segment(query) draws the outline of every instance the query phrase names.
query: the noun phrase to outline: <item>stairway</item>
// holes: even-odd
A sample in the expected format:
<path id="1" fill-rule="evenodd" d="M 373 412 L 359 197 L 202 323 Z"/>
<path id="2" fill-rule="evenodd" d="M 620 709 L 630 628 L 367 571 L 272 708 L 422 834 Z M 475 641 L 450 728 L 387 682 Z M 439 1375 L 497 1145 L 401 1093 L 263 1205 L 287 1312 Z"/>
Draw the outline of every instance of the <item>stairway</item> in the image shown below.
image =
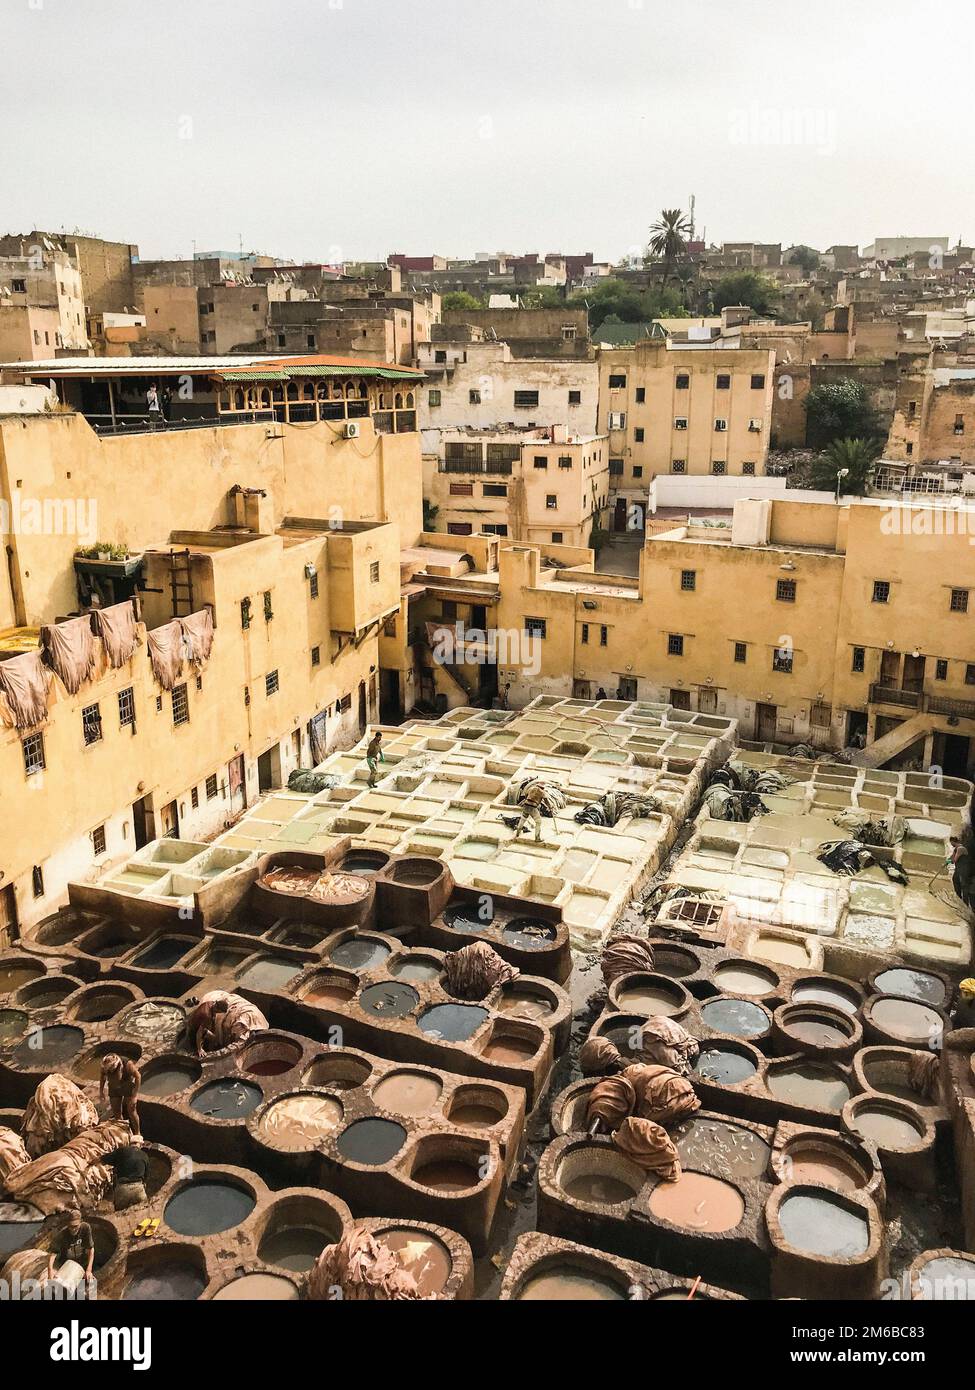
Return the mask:
<path id="1" fill-rule="evenodd" d="M 915 742 L 935 730 L 939 723 L 937 716 L 927 713 L 919 712 L 859 752 L 854 759 L 855 765 L 868 768 L 881 768 L 891 759 L 902 753 Z"/>

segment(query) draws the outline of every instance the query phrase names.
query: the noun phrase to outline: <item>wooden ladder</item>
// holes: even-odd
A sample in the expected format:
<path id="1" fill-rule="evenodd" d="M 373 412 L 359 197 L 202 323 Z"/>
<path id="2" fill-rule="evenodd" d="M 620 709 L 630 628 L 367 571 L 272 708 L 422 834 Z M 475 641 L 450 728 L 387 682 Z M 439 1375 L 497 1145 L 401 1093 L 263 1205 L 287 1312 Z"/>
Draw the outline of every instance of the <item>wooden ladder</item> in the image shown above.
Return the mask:
<path id="1" fill-rule="evenodd" d="M 194 612 L 194 599 L 192 577 L 190 562 L 190 553 L 188 549 L 181 551 L 170 551 L 170 583 L 172 598 L 173 617 L 186 616 Z M 181 604 L 185 606 L 181 612 Z"/>

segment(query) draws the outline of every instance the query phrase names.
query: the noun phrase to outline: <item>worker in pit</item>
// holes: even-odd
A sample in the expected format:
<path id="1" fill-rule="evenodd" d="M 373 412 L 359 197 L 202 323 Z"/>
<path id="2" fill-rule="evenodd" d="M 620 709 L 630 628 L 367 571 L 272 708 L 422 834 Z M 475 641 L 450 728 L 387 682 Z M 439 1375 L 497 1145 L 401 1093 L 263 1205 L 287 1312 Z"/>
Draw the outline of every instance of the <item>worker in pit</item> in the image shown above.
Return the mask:
<path id="1" fill-rule="evenodd" d="M 975 1028 L 975 978 L 966 978 L 960 982 L 957 999 L 951 1015 L 954 1028 Z"/>
<path id="2" fill-rule="evenodd" d="M 375 787 L 376 783 L 379 763 L 386 761 L 382 749 L 382 732 L 377 730 L 367 747 L 366 758 L 369 775 L 368 783 L 369 787 Z"/>
<path id="3" fill-rule="evenodd" d="M 135 1063 L 114 1053 L 104 1055 L 101 1065 L 99 1093 L 100 1104 L 104 1104 L 107 1093 L 113 1119 L 126 1119 L 134 1136 L 141 1134 L 138 1112 L 138 1099 L 141 1083 L 141 1074 Z"/>
<path id="4" fill-rule="evenodd" d="M 520 836 L 529 819 L 534 822 L 535 832 L 535 840 L 540 841 L 542 833 L 542 823 L 541 806 L 545 798 L 546 790 L 542 783 L 536 782 L 529 786 L 519 804 L 518 809 L 521 813 L 522 820 L 515 835 Z"/>

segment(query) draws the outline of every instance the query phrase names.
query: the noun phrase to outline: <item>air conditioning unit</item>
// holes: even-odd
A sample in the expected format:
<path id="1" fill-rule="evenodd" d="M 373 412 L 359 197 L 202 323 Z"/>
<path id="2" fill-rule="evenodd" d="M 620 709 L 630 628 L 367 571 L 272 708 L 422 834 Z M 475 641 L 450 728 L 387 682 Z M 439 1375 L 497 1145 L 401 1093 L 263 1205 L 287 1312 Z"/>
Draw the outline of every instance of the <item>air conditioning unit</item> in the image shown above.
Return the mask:
<path id="1" fill-rule="evenodd" d="M 359 438 L 361 428 L 359 422 L 355 421 L 346 421 L 344 428 L 344 438 L 349 439 L 355 439 Z"/>

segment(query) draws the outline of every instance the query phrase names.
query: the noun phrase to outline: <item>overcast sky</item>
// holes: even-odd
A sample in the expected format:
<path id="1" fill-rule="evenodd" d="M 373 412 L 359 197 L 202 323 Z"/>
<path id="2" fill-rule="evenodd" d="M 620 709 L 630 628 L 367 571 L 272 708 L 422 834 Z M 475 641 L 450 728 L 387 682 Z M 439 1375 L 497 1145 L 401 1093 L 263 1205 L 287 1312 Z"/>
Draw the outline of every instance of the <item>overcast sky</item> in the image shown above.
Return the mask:
<path id="1" fill-rule="evenodd" d="M 866 244 L 877 234 L 974 238 L 975 228 L 969 104 L 975 33 L 973 0 L 814 0 L 804 7 L 773 0 L 130 0 L 0 0 L 1 230 L 76 229 L 139 244 L 144 258 L 246 248 L 301 260 L 380 258 L 393 251 L 460 256 L 483 250 L 594 251 L 598 259 L 615 259 L 641 243 L 659 210 L 697 200 L 697 228 L 711 239 Z"/>

